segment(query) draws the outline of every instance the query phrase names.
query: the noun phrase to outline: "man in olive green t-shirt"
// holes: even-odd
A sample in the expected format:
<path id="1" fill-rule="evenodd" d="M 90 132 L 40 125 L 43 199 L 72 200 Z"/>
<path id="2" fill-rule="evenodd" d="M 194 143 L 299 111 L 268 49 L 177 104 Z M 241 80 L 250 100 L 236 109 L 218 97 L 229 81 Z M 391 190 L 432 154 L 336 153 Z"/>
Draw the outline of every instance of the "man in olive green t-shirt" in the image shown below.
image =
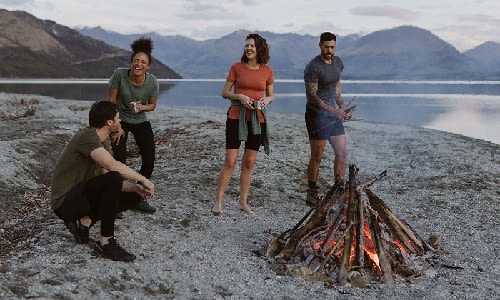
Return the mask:
<path id="1" fill-rule="evenodd" d="M 76 133 L 63 150 L 55 167 L 51 185 L 51 206 L 58 217 L 64 220 L 65 225 L 73 235 L 77 243 L 85 244 L 89 242 L 89 228 L 97 221 L 101 221 L 100 238 L 96 243 L 93 255 L 121 261 L 132 261 L 136 257 L 119 246 L 114 237 L 114 229 L 115 217 L 118 212 L 136 207 L 139 201 L 150 198 L 154 196 L 154 185 L 150 180 L 113 158 L 111 150 L 110 134 L 118 130 L 120 125 L 118 109 L 114 104 L 108 101 L 98 101 L 92 105 L 89 114 L 89 127 L 83 129 Z"/>

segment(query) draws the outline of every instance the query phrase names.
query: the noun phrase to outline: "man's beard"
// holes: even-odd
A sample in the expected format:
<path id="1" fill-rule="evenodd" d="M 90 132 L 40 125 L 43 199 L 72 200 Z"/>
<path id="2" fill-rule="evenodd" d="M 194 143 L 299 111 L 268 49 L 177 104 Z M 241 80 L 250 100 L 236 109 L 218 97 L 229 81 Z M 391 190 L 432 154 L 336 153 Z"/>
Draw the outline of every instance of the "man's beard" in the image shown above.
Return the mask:
<path id="1" fill-rule="evenodd" d="M 333 56 L 333 54 L 329 53 L 325 54 L 320 55 L 325 59 L 331 59 Z"/>

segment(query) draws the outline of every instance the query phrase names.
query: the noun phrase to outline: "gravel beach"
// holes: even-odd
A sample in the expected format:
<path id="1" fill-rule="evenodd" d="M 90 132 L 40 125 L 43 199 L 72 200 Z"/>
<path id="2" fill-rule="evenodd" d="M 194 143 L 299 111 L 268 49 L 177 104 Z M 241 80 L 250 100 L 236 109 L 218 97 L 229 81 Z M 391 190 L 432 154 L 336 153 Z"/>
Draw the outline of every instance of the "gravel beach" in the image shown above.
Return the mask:
<path id="1" fill-rule="evenodd" d="M 132 211 L 117 221 L 116 237 L 122 246 L 138 257 L 133 263 L 114 262 L 91 257 L 93 245 L 77 245 L 62 223 L 50 210 L 48 202 L 50 177 L 59 153 L 74 132 L 87 125 L 89 101 L 55 100 L 49 97 L 0 93 L 0 148 L 2 152 L 0 178 L 0 299 L 315 299 L 500 299 L 500 213 L 500 145 L 436 130 L 353 121 L 345 124 L 348 138 L 349 162 L 359 167 L 360 179 L 368 179 L 387 169 L 388 175 L 371 188 L 398 216 L 410 224 L 424 239 L 433 234 L 441 235 L 441 254 L 435 266 L 419 277 L 392 285 L 371 284 L 365 289 L 346 287 L 325 287 L 322 282 L 311 282 L 299 277 L 277 275 L 269 268 L 270 258 L 260 255 L 271 237 L 293 227 L 309 208 L 305 204 L 306 175 L 309 147 L 303 116 L 271 113 L 269 117 L 271 129 L 271 155 L 259 153 L 250 190 L 249 203 L 257 214 L 255 218 L 239 211 L 238 167 L 225 196 L 222 216 L 213 216 L 210 211 L 224 154 L 225 111 L 208 108 L 159 107 L 149 115 L 156 136 L 157 156 L 152 180 L 156 186 L 156 197 L 150 201 L 157 209 L 156 214 L 146 215 Z M 331 177 L 332 151 L 328 147 L 320 171 L 320 184 L 325 192 L 332 183 Z M 137 168 L 138 158 L 133 148 L 129 163 Z M 99 232 L 99 223 L 91 229 L 91 237 L 97 239 Z M 33 114 L 23 115 L 28 103 L 32 103 Z"/>

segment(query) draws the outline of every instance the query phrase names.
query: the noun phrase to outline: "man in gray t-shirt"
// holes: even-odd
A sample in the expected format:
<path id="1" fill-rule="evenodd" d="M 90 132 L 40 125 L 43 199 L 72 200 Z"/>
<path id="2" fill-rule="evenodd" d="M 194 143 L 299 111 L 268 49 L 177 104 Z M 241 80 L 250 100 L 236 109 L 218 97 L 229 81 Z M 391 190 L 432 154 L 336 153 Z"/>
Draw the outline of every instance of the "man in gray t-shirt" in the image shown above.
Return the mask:
<path id="1" fill-rule="evenodd" d="M 319 189 L 317 182 L 320 164 L 327 141 L 331 144 L 335 153 L 334 164 L 334 172 L 335 186 L 343 187 L 346 160 L 347 156 L 347 144 L 344 130 L 343 121 L 349 118 L 350 114 L 345 112 L 344 101 L 341 95 L 340 77 L 344 66 L 341 59 L 334 55 L 336 44 L 336 36 L 328 31 L 321 34 L 319 45 L 321 53 L 308 63 L 304 71 L 304 78 L 307 100 L 305 118 L 311 150 L 308 168 L 308 188 L 306 201 L 308 205 L 313 206 L 320 200 Z"/>

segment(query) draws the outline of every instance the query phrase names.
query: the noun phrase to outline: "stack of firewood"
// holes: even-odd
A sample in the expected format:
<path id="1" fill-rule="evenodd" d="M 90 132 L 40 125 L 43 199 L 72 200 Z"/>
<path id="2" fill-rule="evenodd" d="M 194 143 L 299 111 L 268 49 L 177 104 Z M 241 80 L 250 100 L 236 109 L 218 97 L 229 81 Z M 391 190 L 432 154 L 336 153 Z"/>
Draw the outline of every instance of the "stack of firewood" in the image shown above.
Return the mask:
<path id="1" fill-rule="evenodd" d="M 348 284 L 362 288 L 373 282 L 394 283 L 396 279 L 418 276 L 426 266 L 425 259 L 428 255 L 433 255 L 438 244 L 432 245 L 421 239 L 414 229 L 394 214 L 383 201 L 369 189 L 372 184 L 386 175 L 385 171 L 366 183 L 360 184 L 357 179 L 358 171 L 357 166 L 351 165 L 349 169 L 349 181 L 343 186 L 334 186 L 315 207 L 311 208 L 301 220 L 291 229 L 270 240 L 267 249 L 267 255 L 276 259 L 272 268 L 290 274 L 305 274 L 310 279 L 322 280 L 329 283 L 343 286 Z"/>

